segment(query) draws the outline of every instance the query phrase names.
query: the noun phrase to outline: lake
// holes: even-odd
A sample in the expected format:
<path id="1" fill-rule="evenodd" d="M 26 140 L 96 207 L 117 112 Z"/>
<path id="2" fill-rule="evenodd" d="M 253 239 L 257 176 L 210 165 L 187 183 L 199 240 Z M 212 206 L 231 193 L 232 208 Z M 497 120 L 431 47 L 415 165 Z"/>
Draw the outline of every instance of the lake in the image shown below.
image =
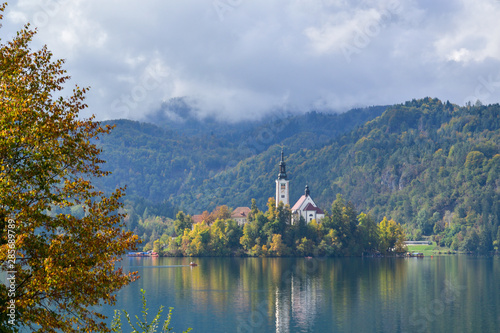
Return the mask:
<path id="1" fill-rule="evenodd" d="M 482 258 L 463 256 L 441 256 L 420 258 L 177 258 L 124 258 L 122 263 L 125 270 L 139 271 L 141 278 L 118 293 L 117 309 L 124 309 L 135 315 L 141 312 L 141 288 L 146 291 L 150 318 L 155 315 L 160 304 L 165 306 L 164 319 L 169 307 L 174 307 L 171 325 L 179 333 L 191 326 L 195 332 L 284 332 L 500 332 L 500 258 Z M 104 308 L 103 313 L 112 317 L 112 309 Z M 190 261 L 196 261 L 197 267 L 187 266 Z"/>

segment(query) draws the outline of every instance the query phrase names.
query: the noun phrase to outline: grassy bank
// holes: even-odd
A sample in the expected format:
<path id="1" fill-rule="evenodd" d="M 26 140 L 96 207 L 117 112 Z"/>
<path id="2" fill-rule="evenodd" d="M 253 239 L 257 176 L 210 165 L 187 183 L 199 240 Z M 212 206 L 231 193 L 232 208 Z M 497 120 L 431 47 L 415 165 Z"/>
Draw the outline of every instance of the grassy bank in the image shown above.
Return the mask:
<path id="1" fill-rule="evenodd" d="M 453 251 L 446 247 L 441 247 L 439 246 L 434 242 L 433 241 L 431 245 L 408 245 L 408 252 L 419 252 L 424 254 L 424 256 L 439 255 L 444 255 L 455 254 L 457 253 Z"/>

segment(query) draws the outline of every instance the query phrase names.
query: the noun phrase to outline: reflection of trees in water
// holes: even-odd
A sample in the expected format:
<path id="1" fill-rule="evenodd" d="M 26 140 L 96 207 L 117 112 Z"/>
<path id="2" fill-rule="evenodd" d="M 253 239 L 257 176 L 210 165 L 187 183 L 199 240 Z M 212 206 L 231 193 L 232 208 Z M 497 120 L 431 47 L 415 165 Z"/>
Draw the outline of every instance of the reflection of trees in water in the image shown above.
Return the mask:
<path id="1" fill-rule="evenodd" d="M 447 331 L 451 327 L 457 328 L 457 322 L 465 328 L 480 321 L 485 332 L 500 323 L 500 318 L 494 312 L 500 309 L 500 294 L 492 291 L 497 289 L 495 276 L 500 276 L 500 260 L 453 258 L 439 258 L 330 258 L 326 259 L 286 258 L 196 258 L 199 267 L 150 271 L 142 277 L 147 280 L 172 281 L 177 304 L 184 304 L 195 312 L 212 314 L 214 322 L 234 321 L 240 332 L 267 332 L 274 327 L 276 332 L 321 331 L 327 327 L 329 331 Z M 181 258 L 188 263 L 191 258 Z M 227 317 L 228 311 L 232 317 Z"/>
<path id="2" fill-rule="evenodd" d="M 301 329 L 311 329 L 315 324 L 318 314 L 325 309 L 331 308 L 333 312 L 329 318 L 335 318 L 334 323 L 341 329 L 346 329 L 353 324 L 352 319 L 357 320 L 357 315 L 362 316 L 368 303 L 366 301 L 377 297 L 381 302 L 379 308 L 383 309 L 385 304 L 395 295 L 401 295 L 406 272 L 404 259 L 371 259 L 362 260 L 358 258 L 320 259 L 295 259 L 292 265 L 281 265 L 282 277 L 282 282 L 276 290 L 276 332 L 290 332 L 291 325 Z"/>
<path id="3" fill-rule="evenodd" d="M 181 279 L 176 279 L 176 290 L 191 290 L 192 295 L 196 300 L 196 308 L 200 311 L 215 311 L 222 314 L 226 308 L 232 308 L 241 314 L 239 319 L 252 329 L 274 321 L 277 332 L 289 332 L 291 327 L 306 329 L 313 327 L 318 313 L 332 307 L 332 315 L 340 329 L 351 323 L 353 313 L 347 313 L 344 309 L 354 309 L 354 312 L 363 313 L 363 301 L 375 297 L 381 301 L 380 309 L 396 295 L 402 292 L 405 270 L 404 259 L 384 258 L 380 259 L 338 258 L 319 259 L 291 258 L 199 258 L 199 266 L 188 274 L 183 274 Z"/>

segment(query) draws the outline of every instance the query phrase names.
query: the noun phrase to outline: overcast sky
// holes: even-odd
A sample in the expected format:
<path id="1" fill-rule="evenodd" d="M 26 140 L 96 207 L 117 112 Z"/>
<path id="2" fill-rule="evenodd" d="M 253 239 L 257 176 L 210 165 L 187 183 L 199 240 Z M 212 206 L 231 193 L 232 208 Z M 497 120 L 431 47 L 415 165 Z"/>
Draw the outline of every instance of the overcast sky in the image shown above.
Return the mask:
<path id="1" fill-rule="evenodd" d="M 87 94 L 88 114 L 95 114 L 98 120 L 122 118 L 141 120 L 160 108 L 161 103 L 175 97 L 184 97 L 200 115 L 214 115 L 227 120 L 254 119 L 277 110 L 303 112 L 314 109 L 344 111 L 353 107 L 401 103 L 408 100 L 430 96 L 462 105 L 467 101 L 479 99 L 485 104 L 500 102 L 500 0 L 363 0 L 118 0 L 20 0 L 9 2 L 0 32 L 3 43 L 28 21 L 39 30 L 34 47 L 46 44 L 56 57 L 67 59 L 65 67 L 72 77 L 71 85 L 90 86 L 92 90 Z"/>

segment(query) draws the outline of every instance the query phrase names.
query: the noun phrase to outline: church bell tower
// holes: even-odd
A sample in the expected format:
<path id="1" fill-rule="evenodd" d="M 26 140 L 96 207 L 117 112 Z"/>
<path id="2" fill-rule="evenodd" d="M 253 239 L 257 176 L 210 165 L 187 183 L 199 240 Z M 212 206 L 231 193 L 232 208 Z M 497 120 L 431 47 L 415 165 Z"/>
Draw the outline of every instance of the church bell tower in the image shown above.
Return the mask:
<path id="1" fill-rule="evenodd" d="M 281 155 L 281 160 L 279 164 L 280 170 L 278 176 L 276 180 L 276 207 L 279 203 L 281 200 L 285 205 L 289 205 L 289 181 L 287 178 L 286 169 L 286 165 L 284 161 L 284 153 L 282 148 Z"/>

